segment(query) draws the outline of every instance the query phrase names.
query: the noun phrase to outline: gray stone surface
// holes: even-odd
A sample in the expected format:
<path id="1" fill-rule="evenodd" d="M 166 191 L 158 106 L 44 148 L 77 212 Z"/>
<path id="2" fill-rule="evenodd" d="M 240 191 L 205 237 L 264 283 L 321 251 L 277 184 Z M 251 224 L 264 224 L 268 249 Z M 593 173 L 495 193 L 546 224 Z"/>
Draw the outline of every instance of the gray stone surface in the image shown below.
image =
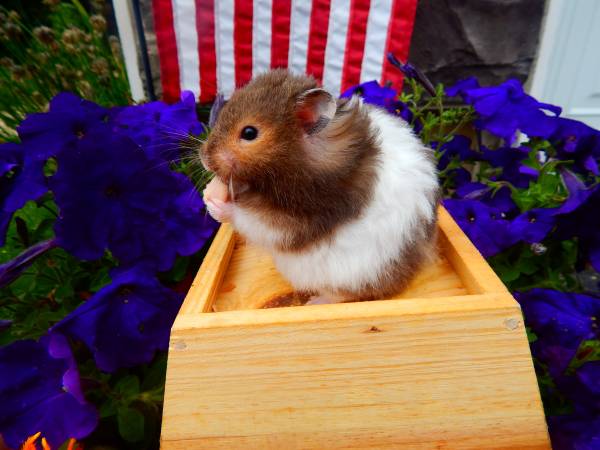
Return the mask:
<path id="1" fill-rule="evenodd" d="M 511 77 L 526 81 L 531 69 L 537 51 L 545 0 L 419 0 L 410 51 L 409 60 L 420 68 L 435 82 L 442 82 L 447 85 L 472 75 L 478 77 L 483 85 L 499 83 Z"/>

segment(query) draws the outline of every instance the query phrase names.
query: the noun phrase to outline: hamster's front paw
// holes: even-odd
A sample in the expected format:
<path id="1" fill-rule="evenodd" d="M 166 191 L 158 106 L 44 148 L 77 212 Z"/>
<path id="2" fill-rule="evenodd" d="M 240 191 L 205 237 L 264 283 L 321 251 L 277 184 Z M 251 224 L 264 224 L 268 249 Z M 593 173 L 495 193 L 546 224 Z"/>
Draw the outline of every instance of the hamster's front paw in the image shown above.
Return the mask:
<path id="1" fill-rule="evenodd" d="M 211 180 L 211 181 L 206 187 L 203 193 L 204 200 L 209 214 L 216 220 L 220 222 L 230 222 L 232 215 L 232 205 L 229 199 L 229 194 L 227 186 L 216 177 Z"/>
<path id="2" fill-rule="evenodd" d="M 220 200 L 216 199 L 205 199 L 207 210 L 212 217 L 219 222 L 223 223 L 230 222 L 232 217 L 233 209 L 231 202 L 224 202 Z"/>

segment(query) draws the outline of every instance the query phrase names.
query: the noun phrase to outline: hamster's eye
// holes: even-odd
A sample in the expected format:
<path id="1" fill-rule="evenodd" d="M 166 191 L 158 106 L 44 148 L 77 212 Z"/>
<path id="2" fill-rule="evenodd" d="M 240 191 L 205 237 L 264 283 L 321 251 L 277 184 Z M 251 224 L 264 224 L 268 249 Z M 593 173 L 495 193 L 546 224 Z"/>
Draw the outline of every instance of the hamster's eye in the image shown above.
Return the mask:
<path id="1" fill-rule="evenodd" d="M 257 137 L 258 133 L 258 131 L 255 127 L 251 126 L 247 126 L 245 127 L 244 127 L 241 133 L 241 137 L 243 140 L 247 140 L 249 141 L 253 140 Z"/>

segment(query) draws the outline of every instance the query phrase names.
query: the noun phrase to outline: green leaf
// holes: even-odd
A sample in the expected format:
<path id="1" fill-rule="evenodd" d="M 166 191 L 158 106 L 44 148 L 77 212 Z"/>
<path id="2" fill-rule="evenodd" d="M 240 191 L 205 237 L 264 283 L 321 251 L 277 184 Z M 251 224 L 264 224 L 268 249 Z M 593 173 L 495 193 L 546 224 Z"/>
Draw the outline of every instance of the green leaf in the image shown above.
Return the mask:
<path id="1" fill-rule="evenodd" d="M 142 440 L 144 436 L 144 416 L 138 411 L 132 408 L 122 407 L 117 410 L 117 420 L 119 432 L 123 439 L 129 442 L 138 442 Z"/>
<path id="2" fill-rule="evenodd" d="M 91 292 L 97 292 L 103 287 L 110 283 L 109 267 L 103 266 L 93 274 L 91 279 L 90 288 L 89 288 Z"/>
<path id="3" fill-rule="evenodd" d="M 130 399 L 138 395 L 140 390 L 140 385 L 139 378 L 134 375 L 128 375 L 119 380 L 115 385 L 114 390 L 120 394 L 125 398 Z"/>
<path id="4" fill-rule="evenodd" d="M 165 276 L 166 278 L 175 282 L 181 281 L 186 275 L 190 259 L 189 257 L 178 257 L 175 262 L 173 267 Z"/>
<path id="5" fill-rule="evenodd" d="M 110 397 L 100 406 L 99 412 L 100 418 L 104 418 L 116 415 L 117 413 L 118 407 L 117 403 L 114 398 Z"/>
<path id="6" fill-rule="evenodd" d="M 526 327 L 526 331 L 528 339 L 529 344 L 533 343 L 538 340 L 538 336 L 534 333 L 530 327 Z"/>
<path id="7" fill-rule="evenodd" d="M 141 388 L 144 392 L 154 388 L 164 385 L 166 371 L 167 359 L 165 354 L 161 354 L 163 355 L 158 356 L 144 375 Z"/>

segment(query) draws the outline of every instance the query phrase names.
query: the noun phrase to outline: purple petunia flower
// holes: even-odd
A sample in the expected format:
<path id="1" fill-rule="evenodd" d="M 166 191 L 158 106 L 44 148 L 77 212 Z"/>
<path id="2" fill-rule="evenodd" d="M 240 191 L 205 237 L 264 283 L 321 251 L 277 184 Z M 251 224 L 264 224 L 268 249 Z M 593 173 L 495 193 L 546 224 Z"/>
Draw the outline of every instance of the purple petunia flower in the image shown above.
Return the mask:
<path id="1" fill-rule="evenodd" d="M 473 242 L 474 244 L 484 257 L 490 257 L 509 247 L 515 243 L 514 237 L 509 233 L 508 226 L 509 222 L 501 218 L 501 212 L 477 200 L 459 199 L 445 199 L 444 205 L 462 229 Z"/>
<path id="2" fill-rule="evenodd" d="M 204 126 L 198 121 L 193 93 L 184 91 L 179 102 L 169 105 L 159 101 L 144 104 L 125 107 L 117 111 L 111 121 L 116 131 L 126 135 L 143 148 L 150 156 L 166 160 L 179 160 L 181 143 L 186 140 L 189 135 L 200 135 L 205 131 Z"/>
<path id="3" fill-rule="evenodd" d="M 454 97 L 460 95 L 468 103 L 472 102 L 471 101 L 468 96 L 468 91 L 480 88 L 478 80 L 474 77 L 470 77 L 456 83 L 454 86 L 448 87 L 445 88 L 446 95 L 450 97 Z"/>
<path id="4" fill-rule="evenodd" d="M 125 136 L 90 133 L 78 142 L 74 150 L 58 158 L 58 172 L 51 178 L 50 183 L 60 210 L 60 216 L 55 225 L 58 244 L 81 259 L 98 259 L 108 248 L 122 263 L 129 264 L 141 262 L 149 263 L 159 270 L 167 270 L 173 265 L 176 254 L 189 255 L 200 249 L 216 228 L 215 222 L 202 212 L 204 205 L 189 179 L 172 171 L 160 160 L 152 159 L 138 146 Z"/>
<path id="5" fill-rule="evenodd" d="M 579 414 L 593 414 L 596 412 L 600 413 L 600 361 L 596 360 L 587 362 L 577 369 L 575 373 L 563 376 L 556 377 L 556 383 L 562 394 L 572 402 L 575 412 Z"/>
<path id="6" fill-rule="evenodd" d="M 491 149 L 484 147 L 483 152 L 482 159 L 490 163 L 493 167 L 497 167 L 502 169 L 501 179 L 510 182 L 513 186 L 521 188 L 527 188 L 530 182 L 536 180 L 538 176 L 537 171 L 532 170 L 521 163 L 528 155 L 530 150 L 525 147 L 503 147 L 496 149 Z"/>
<path id="7" fill-rule="evenodd" d="M 455 135 L 450 141 L 443 144 L 439 149 L 440 157 L 438 163 L 438 169 L 444 171 L 452 159 L 456 158 L 460 161 L 469 160 L 480 160 L 482 154 L 471 149 L 471 141 L 468 137 L 461 135 Z"/>
<path id="8" fill-rule="evenodd" d="M 509 233 L 519 239 L 529 243 L 537 243 L 542 241 L 554 227 L 556 221 L 553 208 L 536 208 L 522 213 L 513 220 L 509 226 Z"/>
<path id="9" fill-rule="evenodd" d="M 597 413 L 589 413 L 587 414 L 575 414 L 555 416 L 548 417 L 548 422 L 552 445 L 553 450 L 598 450 L 600 447 L 600 418 Z"/>
<path id="10" fill-rule="evenodd" d="M 425 74 L 420 70 L 416 67 L 409 63 L 403 63 L 395 57 L 395 55 L 391 52 L 389 52 L 385 55 L 390 63 L 399 70 L 407 77 L 415 80 L 419 82 L 431 96 L 435 96 L 436 92 L 434 86 Z"/>
<path id="11" fill-rule="evenodd" d="M 15 258 L 8 262 L 0 265 L 0 288 L 10 283 L 22 274 L 39 256 L 56 247 L 56 243 L 54 239 L 44 241 L 40 242 L 30 247 Z"/>
<path id="12" fill-rule="evenodd" d="M 495 190 L 485 184 L 477 182 L 469 182 L 459 187 L 456 191 L 456 195 L 461 198 L 481 201 L 495 210 L 499 213 L 499 218 L 508 219 L 518 212 L 518 208 L 512 199 L 510 188 L 504 186 L 497 190 Z"/>
<path id="13" fill-rule="evenodd" d="M 26 145 L 29 159 L 44 160 L 51 156 L 56 156 L 66 149 L 71 147 L 80 139 L 95 128 L 101 127 L 108 131 L 105 122 L 108 118 L 108 110 L 92 102 L 84 100 L 72 93 L 64 92 L 57 95 L 51 100 L 48 112 L 31 114 L 27 116 L 17 129 L 22 142 Z"/>
<path id="14" fill-rule="evenodd" d="M 597 449 L 600 443 L 600 361 L 596 360 L 587 362 L 576 370 L 575 375 L 561 376 L 557 377 L 557 385 L 562 393 L 571 401 L 574 407 L 574 412 L 568 415 L 549 417 L 549 426 L 554 449 Z"/>
<path id="15" fill-rule="evenodd" d="M 446 179 L 451 179 L 453 182 L 455 187 L 459 187 L 463 185 L 471 182 L 471 173 L 462 167 L 457 168 L 450 171 L 446 172 Z"/>
<path id="16" fill-rule="evenodd" d="M 568 170 L 564 170 L 560 173 L 565 186 L 569 192 L 569 196 L 565 202 L 556 210 L 556 214 L 567 214 L 576 210 L 587 202 L 590 196 L 591 196 L 597 191 L 598 187 L 589 188 L 574 174 Z"/>
<path id="17" fill-rule="evenodd" d="M 599 175 L 598 159 L 600 158 L 600 132 L 578 121 L 565 118 L 556 118 L 557 126 L 555 131 L 549 139 L 557 145 L 557 155 L 560 159 L 569 160 L 574 160 L 574 166 L 577 171 L 584 173 L 590 172 L 595 175 Z"/>
<path id="18" fill-rule="evenodd" d="M 13 322 L 12 320 L 4 319 L 0 319 L 0 332 L 2 332 L 9 329 L 12 326 Z"/>
<path id="19" fill-rule="evenodd" d="M 70 438 L 84 438 L 95 429 L 98 419 L 98 415 L 94 407 L 85 401 L 79 385 L 79 375 L 68 344 L 62 336 L 48 335 L 38 342 L 31 340 L 17 341 L 0 349 L 0 407 L 0 432 L 9 447 L 16 448 L 28 437 L 40 431 L 54 449 Z"/>
<path id="20" fill-rule="evenodd" d="M 555 132 L 557 125 L 556 118 L 545 114 L 543 110 L 549 111 L 557 116 L 562 112 L 560 107 L 539 102 L 525 93 L 520 82 L 513 79 L 509 80 L 498 86 L 488 87 L 477 87 L 476 83 L 472 79 L 464 81 L 452 88 L 446 89 L 449 95 L 460 94 L 466 103 L 472 105 L 478 114 L 478 118 L 475 123 L 476 126 L 504 139 L 509 144 L 513 143 L 517 129 L 530 136 L 548 138 Z"/>
<path id="21" fill-rule="evenodd" d="M 15 211 L 23 207 L 27 201 L 37 199 L 45 194 L 48 190 L 43 172 L 43 162 L 34 160 L 25 161 L 25 153 L 23 145 L 11 143 L 0 144 L 0 246 L 4 245 L 7 228 Z"/>
<path id="22" fill-rule="evenodd" d="M 398 95 L 396 90 L 390 87 L 383 87 L 376 81 L 368 81 L 353 87 L 347 90 L 340 95 L 340 98 L 349 98 L 355 95 L 360 95 L 366 103 L 376 105 L 384 108 L 391 112 L 395 110 L 394 105 Z"/>
<path id="23" fill-rule="evenodd" d="M 152 359 L 156 350 L 166 350 L 172 324 L 179 309 L 183 296 L 165 287 L 153 276 L 148 273 L 142 265 L 123 271 L 114 270 L 111 274 L 112 283 L 103 288 L 52 328 L 52 333 L 60 333 L 84 342 L 93 353 L 98 367 L 103 370 L 112 372 L 119 368 L 129 367 L 148 362 Z"/>
<path id="24" fill-rule="evenodd" d="M 575 375 L 581 388 L 581 395 L 578 397 L 582 400 L 576 402 L 580 405 L 586 405 L 589 409 L 597 411 L 600 413 L 600 360 L 590 361 L 586 363 L 578 369 Z M 597 316 L 596 321 L 600 320 Z"/>
<path id="25" fill-rule="evenodd" d="M 372 104 L 384 108 L 389 112 L 400 117 L 406 122 L 412 125 L 415 132 L 419 133 L 424 126 L 420 120 L 414 120 L 414 116 L 408 105 L 398 100 L 398 95 L 396 90 L 390 87 L 381 86 L 377 81 L 369 81 L 353 87 L 340 94 L 340 98 L 349 98 L 355 95 L 360 95 L 365 103 Z"/>
<path id="26" fill-rule="evenodd" d="M 421 132 L 423 128 L 423 122 L 419 119 L 415 119 L 414 115 L 408 105 L 397 99 L 394 103 L 392 103 L 390 112 L 400 117 L 409 124 L 411 124 L 414 131 L 417 134 Z"/>
<path id="27" fill-rule="evenodd" d="M 589 188 L 573 174 L 563 170 L 562 175 L 564 183 L 569 191 L 569 196 L 563 205 L 556 210 L 557 220 L 557 238 L 562 239 L 569 239 L 573 237 L 578 237 L 580 254 L 582 258 L 588 258 L 596 270 L 600 270 L 600 226 L 600 215 L 598 211 L 600 207 L 600 183 Z"/>
<path id="28" fill-rule="evenodd" d="M 547 289 L 535 289 L 522 293 L 514 293 L 521 306 L 528 324 L 539 338 L 531 345 L 534 356 L 547 365 L 551 374 L 560 377 L 569 364 L 583 340 L 600 338 L 600 329 L 597 325 L 597 320 L 600 316 L 600 299 L 595 297 L 582 294 L 568 293 Z"/>

